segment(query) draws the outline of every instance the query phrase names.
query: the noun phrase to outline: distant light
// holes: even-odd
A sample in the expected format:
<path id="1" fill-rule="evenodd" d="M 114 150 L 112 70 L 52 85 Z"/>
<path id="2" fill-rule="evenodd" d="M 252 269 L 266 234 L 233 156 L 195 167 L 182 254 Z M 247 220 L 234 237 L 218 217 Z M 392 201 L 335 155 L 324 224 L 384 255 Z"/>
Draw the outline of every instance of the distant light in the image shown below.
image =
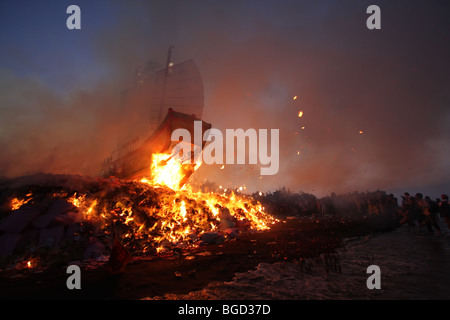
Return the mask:
<path id="1" fill-rule="evenodd" d="M 300 155 L 300 151 L 297 151 L 297 155 Z"/>
<path id="2" fill-rule="evenodd" d="M 361 129 L 359 132 L 359 134 L 363 134 L 364 133 Z"/>
<path id="3" fill-rule="evenodd" d="M 294 96 L 293 99 L 293 100 L 297 100 L 298 98 L 298 96 Z"/>
<path id="4" fill-rule="evenodd" d="M 305 128 L 305 126 L 302 126 L 301 129 L 304 130 Z"/>
<path id="5" fill-rule="evenodd" d="M 298 117 L 302 117 L 303 115 L 303 111 L 299 111 L 298 116 Z"/>
<path id="6" fill-rule="evenodd" d="M 220 169 L 224 169 L 224 165 L 222 165 Z"/>
<path id="7" fill-rule="evenodd" d="M 174 63 L 172 62 L 170 62 L 169 65 L 170 68 L 174 66 Z"/>
<path id="8" fill-rule="evenodd" d="M 259 196 L 262 196 L 262 192 L 259 192 Z"/>

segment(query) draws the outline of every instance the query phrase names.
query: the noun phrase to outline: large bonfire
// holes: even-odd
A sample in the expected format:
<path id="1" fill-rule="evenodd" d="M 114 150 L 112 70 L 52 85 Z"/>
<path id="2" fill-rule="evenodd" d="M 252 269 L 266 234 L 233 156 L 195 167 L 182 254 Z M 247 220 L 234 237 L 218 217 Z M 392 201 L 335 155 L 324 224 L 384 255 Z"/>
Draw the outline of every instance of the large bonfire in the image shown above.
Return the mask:
<path id="1" fill-rule="evenodd" d="M 220 193 L 198 191 L 186 182 L 186 170 L 197 170 L 200 164 L 194 164 L 189 167 L 167 154 L 153 154 L 151 164 L 151 176 L 140 180 L 127 180 L 95 178 L 78 186 L 73 184 L 47 185 L 45 189 L 28 184 L 22 188 L 16 188 L 8 200 L 7 218 L 3 220 L 3 225 L 7 224 L 8 216 L 17 215 L 30 206 L 38 207 L 47 215 L 55 201 L 61 201 L 74 207 L 67 211 L 74 212 L 72 216 L 79 227 L 74 234 L 74 238 L 80 235 L 102 237 L 110 242 L 115 239 L 133 255 L 160 254 L 176 247 L 181 248 L 195 247 L 201 244 L 202 235 L 215 232 L 223 237 L 232 232 L 247 230 L 268 230 L 277 220 L 267 213 L 259 202 L 249 197 L 230 190 L 224 190 Z M 38 218 L 31 221 L 30 226 Z M 54 225 L 54 221 L 47 226 Z"/>
<path id="2" fill-rule="evenodd" d="M 182 184 L 184 177 L 185 165 L 174 158 L 169 154 L 153 154 L 152 158 L 151 171 L 153 176 L 129 183 L 129 193 L 134 195 L 132 200 L 126 191 L 116 199 L 90 197 L 85 194 L 73 195 L 69 200 L 84 212 L 86 219 L 102 225 L 106 232 L 112 231 L 118 233 L 125 243 L 133 243 L 133 250 L 139 242 L 139 251 L 144 252 L 155 248 L 159 251 L 166 245 L 182 244 L 186 245 L 193 244 L 202 233 L 220 230 L 224 231 L 232 227 L 249 228 L 257 230 L 267 230 L 276 220 L 266 213 L 260 203 L 242 195 L 237 195 L 233 192 L 219 194 L 211 192 L 194 191 L 189 184 Z M 193 165 L 195 171 L 201 165 L 198 163 Z"/>

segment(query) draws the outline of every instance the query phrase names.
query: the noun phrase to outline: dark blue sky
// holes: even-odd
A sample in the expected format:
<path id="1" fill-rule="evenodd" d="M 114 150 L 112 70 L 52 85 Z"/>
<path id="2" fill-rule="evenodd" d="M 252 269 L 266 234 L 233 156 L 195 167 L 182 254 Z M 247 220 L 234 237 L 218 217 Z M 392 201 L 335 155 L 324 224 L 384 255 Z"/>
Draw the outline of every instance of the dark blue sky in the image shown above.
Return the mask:
<path id="1" fill-rule="evenodd" d="M 94 49 L 92 45 L 92 35 L 113 26 L 119 8 L 110 1 L 77 1 L 82 10 L 82 30 L 70 32 L 66 27 L 66 20 L 69 16 L 65 11 L 72 1 L 51 1 L 43 2 L 18 0 L 20 1 L 3 1 L 0 8 L 2 50 L 0 54 L 0 68 L 8 70 L 19 76 L 36 76 L 50 86 L 58 90 L 70 90 L 70 88 L 84 83 L 88 85 L 93 81 L 99 81 L 106 71 L 95 55 Z"/>
<path id="2" fill-rule="evenodd" d="M 38 1 L 8 0 L 0 2 L 0 145 L 3 151 L 0 160 L 0 175 L 13 176 L 38 171 L 88 173 L 93 164 L 106 155 L 114 143 L 114 123 L 123 120 L 115 116 L 121 90 L 131 85 L 134 71 L 151 59 L 163 65 L 169 44 L 175 46 L 173 55 L 176 62 L 194 58 L 202 74 L 205 88 L 205 119 L 218 128 L 281 128 L 280 174 L 259 180 L 258 169 L 241 171 L 236 168 L 217 171 L 216 167 L 202 167 L 197 176 L 232 185 L 245 184 L 262 190 L 285 186 L 292 189 L 318 193 L 373 189 L 401 190 L 446 185 L 449 181 L 450 131 L 449 94 L 450 12 L 448 1 L 349 1 L 255 1 L 138 1 Z M 382 30 L 369 31 L 366 27 L 366 8 L 371 4 L 379 4 L 382 14 Z M 66 8 L 74 3 L 81 8 L 81 30 L 68 30 Z M 296 117 L 300 108 L 305 112 L 301 120 Z M 302 98 L 294 103 L 292 98 L 295 94 Z"/>

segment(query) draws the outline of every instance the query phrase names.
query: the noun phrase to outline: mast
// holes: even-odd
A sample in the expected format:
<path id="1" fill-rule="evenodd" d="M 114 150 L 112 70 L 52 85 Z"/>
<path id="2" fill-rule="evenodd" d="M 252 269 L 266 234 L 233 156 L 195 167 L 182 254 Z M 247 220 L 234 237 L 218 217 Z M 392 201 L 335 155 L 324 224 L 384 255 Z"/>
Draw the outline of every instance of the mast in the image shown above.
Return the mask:
<path id="1" fill-rule="evenodd" d="M 163 114 L 164 101 L 165 97 L 167 82 L 167 78 L 169 74 L 169 70 L 171 66 L 171 60 L 172 50 L 174 47 L 175 46 L 170 46 L 168 52 L 167 60 L 166 65 L 163 83 L 162 93 L 161 98 L 160 107 L 158 115 L 158 123 L 161 123 Z"/>

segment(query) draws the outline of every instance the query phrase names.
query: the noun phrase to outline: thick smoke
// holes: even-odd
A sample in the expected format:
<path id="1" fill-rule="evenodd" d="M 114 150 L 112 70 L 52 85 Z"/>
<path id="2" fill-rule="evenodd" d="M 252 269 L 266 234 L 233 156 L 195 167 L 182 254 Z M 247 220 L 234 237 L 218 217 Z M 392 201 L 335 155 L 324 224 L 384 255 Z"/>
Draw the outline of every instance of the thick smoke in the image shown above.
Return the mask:
<path id="1" fill-rule="evenodd" d="M 0 76 L 0 85 L 2 92 L 0 96 L 0 128 L 1 132 L 0 141 L 2 152 L 0 159 L 0 175 L 11 177 L 38 172 L 86 174 L 94 172 L 101 159 L 108 150 L 114 147 L 117 117 L 111 111 L 116 103 L 107 88 L 97 88 L 89 92 L 77 91 L 65 97 L 58 96 L 49 88 L 43 85 L 38 79 L 18 77 L 3 72 Z"/>
<path id="2" fill-rule="evenodd" d="M 276 1 L 172 1 L 168 2 L 116 1 L 109 4 L 116 9 L 113 22 L 86 35 L 95 60 L 108 72 L 96 85 L 88 89 L 75 87 L 63 96 L 37 78 L 18 76 L 6 70 L 1 73 L 0 175 L 15 176 L 40 171 L 48 172 L 93 174 L 96 165 L 116 144 L 118 135 L 132 122 L 136 113 L 129 110 L 126 118 L 118 111 L 121 90 L 132 84 L 134 71 L 151 60 L 163 66 L 168 46 L 175 45 L 173 57 L 176 62 L 194 58 L 203 76 L 205 92 L 204 120 L 223 131 L 228 128 L 280 129 L 280 169 L 277 175 L 259 177 L 259 166 L 251 165 L 202 166 L 195 176 L 198 181 L 209 180 L 225 186 L 245 185 L 251 190 L 272 190 L 282 187 L 319 194 L 357 190 L 406 188 L 444 183 L 450 172 L 447 165 L 449 140 L 449 35 L 445 27 L 448 16 L 448 5 L 443 11 L 440 3 L 401 1 L 395 3 L 382 1 L 378 4 L 382 9 L 382 30 L 370 31 L 365 27 L 367 1 Z M 90 10 L 87 3 L 83 11 Z M 297 117 L 301 109 L 304 116 Z"/>

